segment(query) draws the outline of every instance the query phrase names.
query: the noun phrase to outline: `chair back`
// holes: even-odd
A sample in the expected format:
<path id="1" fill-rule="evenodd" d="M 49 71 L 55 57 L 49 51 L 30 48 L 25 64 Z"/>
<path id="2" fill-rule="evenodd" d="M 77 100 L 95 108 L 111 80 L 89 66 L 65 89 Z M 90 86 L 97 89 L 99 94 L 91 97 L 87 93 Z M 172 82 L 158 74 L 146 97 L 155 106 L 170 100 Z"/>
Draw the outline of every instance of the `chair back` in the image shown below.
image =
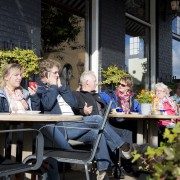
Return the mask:
<path id="1" fill-rule="evenodd" d="M 35 164 L 28 164 L 20 163 L 9 160 L 8 161 L 4 160 L 5 161 L 0 164 L 0 177 L 6 176 L 5 177 L 15 174 L 20 173 L 21 173 L 29 171 L 38 169 L 41 165 L 43 160 L 43 155 L 44 143 L 44 139 L 42 134 L 39 130 L 33 129 L 27 128 L 29 129 L 18 129 L 4 130 L 0 130 L 0 134 L 4 133 L 10 133 L 27 132 L 36 132 L 36 147 L 35 151 L 36 159 L 37 159 Z"/>
<path id="2" fill-rule="evenodd" d="M 101 137 L 103 133 L 106 122 L 111 108 L 112 102 L 111 100 L 110 103 L 108 105 L 104 114 L 103 121 L 98 131 L 98 134 L 97 139 L 94 143 L 94 145 L 92 151 L 91 156 L 89 160 L 90 163 L 92 160 L 93 160 L 98 147 Z"/>

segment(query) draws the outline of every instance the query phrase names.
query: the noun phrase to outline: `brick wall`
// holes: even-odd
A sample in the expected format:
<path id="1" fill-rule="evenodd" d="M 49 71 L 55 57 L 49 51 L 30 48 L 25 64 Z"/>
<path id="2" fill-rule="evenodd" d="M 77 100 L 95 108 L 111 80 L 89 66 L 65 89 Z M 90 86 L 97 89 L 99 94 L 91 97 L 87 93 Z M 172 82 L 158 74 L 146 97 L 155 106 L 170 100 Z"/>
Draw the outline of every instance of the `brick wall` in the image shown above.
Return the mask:
<path id="1" fill-rule="evenodd" d="M 160 0 L 159 3 L 158 19 L 157 24 L 157 43 L 158 41 L 157 48 L 157 77 L 159 81 L 171 81 L 172 71 L 172 18 L 170 13 L 169 10 L 170 5 L 165 3 L 161 3 L 163 2 Z"/>
<path id="2" fill-rule="evenodd" d="M 0 48 L 3 49 L 11 49 L 15 47 L 19 47 L 25 49 L 35 49 L 37 55 L 40 55 L 40 42 L 41 20 L 41 0 L 0 0 Z"/>
<path id="3" fill-rule="evenodd" d="M 100 68 L 102 65 L 102 68 L 107 68 L 109 65 L 116 64 L 120 67 L 124 66 L 125 62 L 125 19 L 124 2 L 120 0 L 121 1 L 113 0 L 100 0 L 99 21 L 100 30 L 99 31 L 99 48 L 100 52 L 99 56 L 100 64 Z M 101 82 L 101 75 L 99 71 L 99 79 Z"/>

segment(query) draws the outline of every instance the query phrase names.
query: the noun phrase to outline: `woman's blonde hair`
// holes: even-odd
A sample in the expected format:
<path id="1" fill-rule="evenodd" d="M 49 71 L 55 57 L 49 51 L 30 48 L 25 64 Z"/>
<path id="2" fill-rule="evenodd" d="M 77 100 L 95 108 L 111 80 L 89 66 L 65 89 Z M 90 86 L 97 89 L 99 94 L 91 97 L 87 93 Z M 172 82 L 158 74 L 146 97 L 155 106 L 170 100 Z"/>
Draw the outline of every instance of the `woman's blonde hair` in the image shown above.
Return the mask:
<path id="1" fill-rule="evenodd" d="M 11 64 L 7 64 L 4 66 L 2 68 L 0 79 L 0 86 L 2 87 L 6 86 L 6 82 L 5 78 L 9 75 L 12 70 L 17 71 L 15 70 L 19 70 L 23 72 L 23 68 L 20 64 L 12 63 Z"/>
<path id="2" fill-rule="evenodd" d="M 54 66 L 58 68 L 59 72 L 61 69 L 61 64 L 58 62 L 52 59 L 44 59 L 40 64 L 39 74 L 41 78 L 45 77 L 45 72 L 49 72 Z"/>

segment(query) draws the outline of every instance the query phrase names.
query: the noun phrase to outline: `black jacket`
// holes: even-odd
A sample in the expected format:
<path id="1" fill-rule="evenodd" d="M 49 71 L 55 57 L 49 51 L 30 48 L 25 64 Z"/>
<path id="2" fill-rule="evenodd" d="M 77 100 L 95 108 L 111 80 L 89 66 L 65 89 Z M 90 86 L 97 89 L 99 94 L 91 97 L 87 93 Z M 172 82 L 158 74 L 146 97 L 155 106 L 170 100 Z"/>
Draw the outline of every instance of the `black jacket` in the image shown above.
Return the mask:
<path id="1" fill-rule="evenodd" d="M 77 114 L 81 115 L 86 116 L 86 114 L 84 114 L 84 110 L 83 109 L 85 105 L 85 101 L 87 104 L 87 106 L 93 106 L 93 109 L 91 114 L 89 115 L 97 115 L 101 114 L 102 115 L 104 114 L 106 107 L 106 105 L 102 98 L 98 94 L 93 91 L 93 92 L 82 91 L 78 92 L 80 91 L 74 91 L 73 94 L 75 95 L 77 103 L 77 106 L 74 108 L 73 109 L 74 113 Z M 102 114 L 98 110 L 101 109 Z M 99 109 L 98 109 L 98 108 L 98 104 L 100 108 L 99 108 Z"/>

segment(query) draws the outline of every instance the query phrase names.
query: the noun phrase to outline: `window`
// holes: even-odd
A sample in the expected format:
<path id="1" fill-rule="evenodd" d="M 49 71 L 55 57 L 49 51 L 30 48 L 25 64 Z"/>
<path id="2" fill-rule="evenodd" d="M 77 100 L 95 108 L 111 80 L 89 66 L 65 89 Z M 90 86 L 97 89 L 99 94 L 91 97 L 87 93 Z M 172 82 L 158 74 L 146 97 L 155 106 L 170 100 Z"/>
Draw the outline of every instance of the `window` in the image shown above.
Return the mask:
<path id="1" fill-rule="evenodd" d="M 172 54 L 173 70 L 173 75 L 175 79 L 180 79 L 180 70 L 179 72 L 180 68 L 180 57 L 179 59 L 180 55 L 180 50 L 179 52 L 180 46 L 180 41 L 174 40 L 173 38 L 172 43 Z"/>
<path id="2" fill-rule="evenodd" d="M 176 17 L 172 22 L 172 32 L 178 35 L 180 35 L 180 17 Z"/>
<path id="3" fill-rule="evenodd" d="M 125 63 L 127 72 L 132 75 L 134 79 L 134 83 L 136 87 L 141 87 L 148 88 L 149 80 L 150 80 L 149 75 L 149 28 L 128 18 L 126 20 L 126 27 L 125 46 Z"/>

